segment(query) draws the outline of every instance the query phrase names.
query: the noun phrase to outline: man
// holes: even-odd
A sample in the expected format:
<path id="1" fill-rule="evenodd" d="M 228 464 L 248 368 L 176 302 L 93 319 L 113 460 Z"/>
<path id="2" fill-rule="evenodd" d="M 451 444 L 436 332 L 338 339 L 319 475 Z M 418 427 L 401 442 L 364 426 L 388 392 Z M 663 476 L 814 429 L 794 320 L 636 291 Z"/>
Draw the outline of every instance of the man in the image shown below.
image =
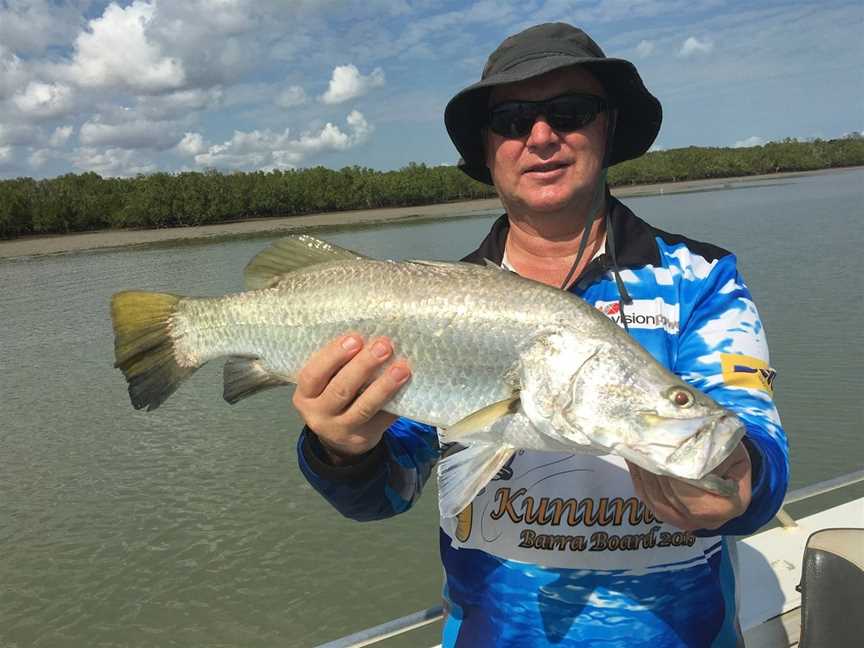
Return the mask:
<path id="1" fill-rule="evenodd" d="M 656 476 L 611 455 L 600 457 L 521 451 L 456 520 L 442 519 L 441 552 L 446 572 L 444 646 L 742 646 L 736 615 L 734 535 L 751 533 L 773 517 L 787 486 L 787 445 L 772 400 L 767 348 L 759 317 L 729 252 L 655 229 L 637 218 L 605 189 L 606 167 L 645 153 L 659 130 L 662 109 L 629 62 L 608 58 L 584 32 L 561 23 L 536 26 L 509 38 L 490 56 L 480 81 L 457 94 L 446 107 L 445 122 L 468 175 L 495 186 L 506 211 L 468 261 L 490 259 L 526 277 L 575 292 L 621 324 L 663 364 L 740 416 L 748 431 L 743 442 L 714 472 L 737 483 L 737 494 L 726 499 L 669 478 Z M 301 468 L 314 487 L 345 515 L 360 520 L 383 518 L 406 510 L 417 498 L 439 453 L 435 429 L 380 411 L 410 376 L 409 359 L 394 359 L 388 339 L 367 340 L 348 334 L 315 353 L 300 375 L 294 402 L 307 423 L 298 446 Z"/>

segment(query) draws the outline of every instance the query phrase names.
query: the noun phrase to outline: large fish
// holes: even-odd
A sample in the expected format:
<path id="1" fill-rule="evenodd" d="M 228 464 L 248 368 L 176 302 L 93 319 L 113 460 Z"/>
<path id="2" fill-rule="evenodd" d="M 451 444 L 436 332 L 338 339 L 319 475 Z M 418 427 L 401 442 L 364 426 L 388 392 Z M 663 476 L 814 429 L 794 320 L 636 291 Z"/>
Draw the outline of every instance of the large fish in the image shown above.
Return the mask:
<path id="1" fill-rule="evenodd" d="M 740 420 L 660 365 L 646 350 L 599 311 L 572 294 L 524 278 L 493 265 L 415 261 L 376 261 L 305 235 L 281 239 L 252 260 L 245 271 L 247 291 L 214 298 L 190 298 L 167 294 L 129 291 L 113 295 L 116 365 L 125 374 L 133 407 L 155 409 L 196 369 L 215 358 L 228 358 L 224 372 L 224 397 L 230 404 L 269 387 L 291 384 L 310 355 L 329 340 L 350 331 L 369 337 L 386 336 L 392 339 L 396 355 L 408 359 L 413 377 L 386 407 L 387 411 L 438 427 L 441 444 L 457 442 L 466 448 L 439 461 L 439 503 L 443 516 L 457 515 L 510 458 L 517 448 L 619 455 L 653 473 L 684 479 L 710 492 L 732 494 L 735 485 L 709 473 L 729 455 L 744 434 Z"/>

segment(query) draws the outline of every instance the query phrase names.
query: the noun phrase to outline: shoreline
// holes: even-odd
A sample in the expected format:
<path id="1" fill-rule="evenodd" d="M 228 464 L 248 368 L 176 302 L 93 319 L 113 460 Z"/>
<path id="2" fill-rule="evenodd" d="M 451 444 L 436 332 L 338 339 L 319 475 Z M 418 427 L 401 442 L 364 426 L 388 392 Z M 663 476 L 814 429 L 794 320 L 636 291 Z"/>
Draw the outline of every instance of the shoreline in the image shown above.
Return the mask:
<path id="1" fill-rule="evenodd" d="M 200 226 L 143 230 L 106 230 L 58 235 L 31 236 L 0 242 L 0 259 L 10 259 L 92 251 L 193 241 L 209 241 L 238 237 L 262 236 L 367 225 L 407 222 L 449 218 L 467 218 L 485 215 L 492 211 L 504 211 L 498 198 L 417 206 L 321 213 L 298 216 L 260 218 Z M 860 167 L 843 167 L 820 170 L 674 182 L 617 187 L 612 189 L 612 194 L 619 198 L 663 195 L 727 189 L 750 182 L 834 173 L 864 168 Z"/>

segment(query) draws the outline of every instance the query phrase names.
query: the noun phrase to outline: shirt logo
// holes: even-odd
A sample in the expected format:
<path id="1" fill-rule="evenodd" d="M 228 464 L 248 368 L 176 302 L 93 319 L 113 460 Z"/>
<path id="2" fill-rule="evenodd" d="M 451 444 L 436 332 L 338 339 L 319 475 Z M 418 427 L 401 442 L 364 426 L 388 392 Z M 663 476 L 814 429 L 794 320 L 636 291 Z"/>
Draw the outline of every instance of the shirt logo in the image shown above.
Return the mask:
<path id="1" fill-rule="evenodd" d="M 620 302 L 615 302 L 602 307 L 598 307 L 604 314 L 610 317 L 614 315 L 620 314 Z"/>
<path id="2" fill-rule="evenodd" d="M 595 303 L 595 307 L 618 325 L 623 327 L 622 316 L 623 310 L 623 319 L 629 327 L 647 329 L 663 329 L 670 333 L 678 333 L 679 325 L 678 306 L 667 304 L 658 298 L 653 300 L 634 300 L 632 304 L 623 306 L 617 301 L 612 302 L 600 301 Z"/>
<path id="3" fill-rule="evenodd" d="M 750 356 L 734 354 L 721 354 L 721 365 L 724 382 L 729 386 L 736 387 L 757 389 L 773 396 L 773 385 L 776 375 L 776 371 L 770 368 L 767 363 L 760 359 Z"/>

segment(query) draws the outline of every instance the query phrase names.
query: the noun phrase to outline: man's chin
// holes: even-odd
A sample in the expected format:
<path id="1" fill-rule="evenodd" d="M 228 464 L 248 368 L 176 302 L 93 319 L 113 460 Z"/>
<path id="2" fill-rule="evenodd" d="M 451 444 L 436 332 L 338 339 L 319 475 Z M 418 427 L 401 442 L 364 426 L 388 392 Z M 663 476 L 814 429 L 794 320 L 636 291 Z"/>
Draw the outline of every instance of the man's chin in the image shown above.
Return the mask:
<path id="1" fill-rule="evenodd" d="M 525 210 L 539 214 L 555 214 L 566 212 L 580 211 L 586 205 L 590 204 L 591 196 L 584 197 L 571 191 L 560 190 L 556 191 L 534 191 L 523 196 L 521 201 Z"/>

